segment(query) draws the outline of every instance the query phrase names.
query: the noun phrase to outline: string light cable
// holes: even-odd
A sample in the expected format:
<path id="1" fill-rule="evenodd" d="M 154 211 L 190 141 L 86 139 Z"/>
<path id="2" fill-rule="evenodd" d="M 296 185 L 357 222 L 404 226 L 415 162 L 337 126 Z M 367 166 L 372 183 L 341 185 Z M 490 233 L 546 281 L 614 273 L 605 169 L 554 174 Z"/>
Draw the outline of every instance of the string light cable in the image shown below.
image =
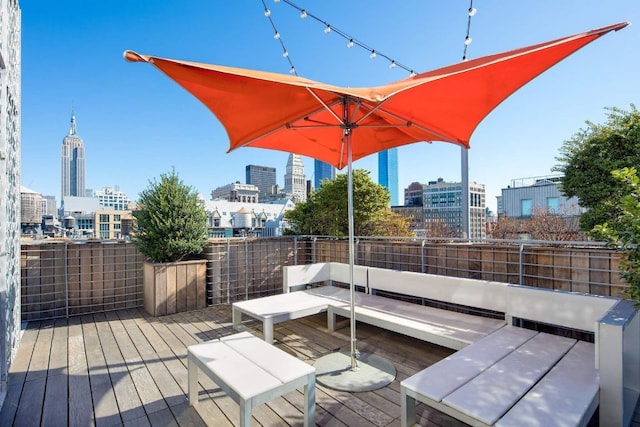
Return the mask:
<path id="1" fill-rule="evenodd" d="M 268 19 L 272 27 L 273 31 L 273 36 L 280 44 L 282 48 L 282 55 L 288 62 L 290 67 L 289 72 L 294 75 L 298 76 L 296 69 L 289 54 L 288 50 L 287 50 L 282 37 L 278 30 L 272 17 L 271 12 L 268 8 L 264 0 L 261 0 L 264 8 L 264 14 Z"/>
<path id="2" fill-rule="evenodd" d="M 411 68 L 401 63 L 389 56 L 372 47 L 343 31 L 338 28 L 331 25 L 326 21 L 313 14 L 306 9 L 300 7 L 289 0 L 274 0 L 275 3 L 284 3 L 298 11 L 301 19 L 305 19 L 310 18 L 318 23 L 322 24 L 324 33 L 327 34 L 333 33 L 341 37 L 347 42 L 346 45 L 349 48 L 356 46 L 368 52 L 371 59 L 378 57 L 381 57 L 387 60 L 390 68 L 400 68 L 410 73 L 411 77 L 417 73 Z M 265 5 L 265 11 L 268 10 Z"/>
<path id="3" fill-rule="evenodd" d="M 467 60 L 467 47 L 471 44 L 472 40 L 470 36 L 471 20 L 473 16 L 477 13 L 477 9 L 473 7 L 473 0 L 470 0 L 468 11 L 468 16 L 467 23 L 466 34 L 464 42 L 464 49 L 462 59 L 463 62 Z"/>

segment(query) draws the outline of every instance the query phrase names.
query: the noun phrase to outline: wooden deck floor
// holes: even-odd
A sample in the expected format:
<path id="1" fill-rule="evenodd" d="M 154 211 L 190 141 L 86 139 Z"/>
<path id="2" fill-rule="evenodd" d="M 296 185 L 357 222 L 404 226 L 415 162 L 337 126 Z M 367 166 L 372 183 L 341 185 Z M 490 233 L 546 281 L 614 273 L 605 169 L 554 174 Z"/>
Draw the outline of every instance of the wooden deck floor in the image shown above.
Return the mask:
<path id="1" fill-rule="evenodd" d="M 28 323 L 9 376 L 9 388 L 0 416 L 0 426 L 66 426 L 222 426 L 239 425 L 239 407 L 202 374 L 199 402 L 191 408 L 187 401 L 186 347 L 192 344 L 232 334 L 230 306 L 219 306 L 155 319 L 136 309 L 47 322 Z M 396 380 L 387 387 L 373 392 L 357 393 L 338 392 L 318 385 L 316 389 L 316 424 L 326 426 L 400 426 L 400 381 L 450 354 L 450 350 L 366 325 L 360 325 L 358 330 L 359 350 L 376 353 L 392 361 L 398 372 Z M 325 316 L 319 315 L 275 325 L 275 336 L 278 347 L 311 364 L 320 356 L 348 346 L 349 331 L 347 327 L 331 333 L 326 330 Z M 254 409 L 254 425 L 271 426 L 302 425 L 303 393 L 299 390 Z M 458 426 L 465 425 L 420 404 L 417 409 L 421 425 Z M 259 324 L 249 324 L 251 332 L 261 333 Z"/>
<path id="2" fill-rule="evenodd" d="M 188 406 L 187 397 L 186 347 L 192 344 L 232 334 L 230 306 L 219 306 L 176 315 L 154 318 L 137 309 L 105 313 L 47 322 L 30 322 L 25 330 L 8 379 L 9 388 L 0 416 L 0 425 L 105 426 L 214 426 L 239 425 L 239 407 L 204 376 L 200 376 L 201 385 L 199 403 L 193 407 Z M 450 354 L 450 350 L 365 325 L 358 328 L 359 349 L 384 356 L 394 363 L 398 372 L 396 380 L 388 386 L 375 392 L 355 393 L 339 392 L 318 385 L 316 390 L 317 424 L 331 426 L 398 426 L 400 422 L 399 392 L 401 380 Z M 325 316 L 319 315 L 275 325 L 275 339 L 278 347 L 311 364 L 320 356 L 348 346 L 349 326 L 332 333 L 326 330 Z M 254 426 L 302 425 L 303 393 L 300 389 L 254 409 Z M 419 406 L 423 424 L 447 426 L 464 425 L 441 414 Z M 261 335 L 260 324 L 248 324 L 251 331 Z"/>

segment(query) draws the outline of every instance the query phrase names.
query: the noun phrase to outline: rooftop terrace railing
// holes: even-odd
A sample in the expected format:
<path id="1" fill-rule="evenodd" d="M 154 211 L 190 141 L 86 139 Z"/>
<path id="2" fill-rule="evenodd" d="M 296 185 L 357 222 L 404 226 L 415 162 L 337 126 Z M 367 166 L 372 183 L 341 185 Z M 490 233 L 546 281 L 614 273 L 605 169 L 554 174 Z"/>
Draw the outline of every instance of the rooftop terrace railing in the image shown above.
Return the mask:
<path id="1" fill-rule="evenodd" d="M 588 242 L 474 241 L 448 241 L 405 239 L 359 238 L 356 242 L 356 263 L 368 266 L 488 280 L 609 296 L 623 296 L 626 286 L 618 275 L 619 253 L 600 244 Z M 69 241 L 50 243 L 45 241 L 38 243 L 23 243 L 21 269 L 22 320 L 39 320 L 144 306 L 143 267 L 144 258 L 131 243 L 97 242 L 74 243 Z M 239 238 L 210 240 L 203 254 L 207 260 L 207 305 L 224 304 L 282 292 L 282 266 L 322 262 L 348 262 L 348 243 L 345 239 L 309 236 L 288 236 L 276 238 L 245 239 Z"/>

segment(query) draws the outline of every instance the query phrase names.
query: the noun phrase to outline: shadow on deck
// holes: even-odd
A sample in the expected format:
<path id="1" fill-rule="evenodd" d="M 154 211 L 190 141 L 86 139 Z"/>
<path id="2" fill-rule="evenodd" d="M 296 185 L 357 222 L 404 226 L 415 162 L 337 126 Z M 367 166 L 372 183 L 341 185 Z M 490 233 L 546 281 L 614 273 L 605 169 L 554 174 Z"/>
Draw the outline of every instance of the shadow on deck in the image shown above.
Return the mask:
<path id="1" fill-rule="evenodd" d="M 230 306 L 224 305 L 158 318 L 149 317 L 140 309 L 117 311 L 62 320 L 28 323 L 15 360 L 10 370 L 8 392 L 0 416 L 0 425 L 141 426 L 239 425 L 239 406 L 203 375 L 199 377 L 201 384 L 198 404 L 191 408 L 187 401 L 186 346 L 232 334 Z M 394 383 L 375 392 L 351 393 L 336 391 L 316 385 L 316 421 L 318 425 L 345 426 L 400 426 L 400 381 L 452 353 L 447 349 L 367 325 L 358 325 L 358 346 L 360 350 L 378 354 L 392 361 L 398 373 Z M 319 315 L 275 325 L 275 344 L 285 351 L 311 364 L 319 357 L 350 345 L 348 326 L 331 333 L 326 330 L 326 315 Z M 302 425 L 303 393 L 298 389 L 253 410 L 254 426 Z M 441 413 L 419 405 L 417 411 L 421 425 L 448 426 L 465 425 Z M 249 331 L 261 336 L 261 323 L 248 323 Z"/>

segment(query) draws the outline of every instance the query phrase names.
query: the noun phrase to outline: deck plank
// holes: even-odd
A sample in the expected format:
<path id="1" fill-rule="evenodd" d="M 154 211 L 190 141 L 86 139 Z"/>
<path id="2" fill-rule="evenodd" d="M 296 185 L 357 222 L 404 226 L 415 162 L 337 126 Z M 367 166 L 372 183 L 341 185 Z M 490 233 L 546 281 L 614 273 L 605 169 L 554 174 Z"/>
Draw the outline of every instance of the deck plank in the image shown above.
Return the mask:
<path id="1" fill-rule="evenodd" d="M 120 349 L 114 335 L 110 322 L 108 322 L 104 314 L 95 314 L 94 318 L 109 375 L 122 420 L 124 422 L 137 419 L 146 415 L 139 396 L 123 357 Z"/>
<path id="2" fill-rule="evenodd" d="M 108 426 L 121 423 L 121 418 L 113 387 L 106 362 L 101 345 L 96 324 L 91 315 L 82 316 L 82 327 L 86 353 L 86 357 L 91 387 L 91 394 L 93 402 L 96 426 Z"/>
<path id="3" fill-rule="evenodd" d="M 82 426 L 93 425 L 94 421 L 94 412 L 89 375 L 89 370 L 86 356 L 81 319 L 80 317 L 74 317 L 69 320 L 68 331 L 68 383 L 69 399 L 68 420 L 70 426 Z"/>
<path id="4" fill-rule="evenodd" d="M 39 322 L 30 322 L 27 329 L 23 333 L 21 341 L 13 362 L 8 373 L 7 386 L 7 392 L 0 414 L 0 425 L 14 425 L 14 419 L 18 409 L 25 380 L 27 376 L 29 365 L 39 330 Z"/>
<path id="5" fill-rule="evenodd" d="M 66 319 L 55 320 L 53 333 L 47 377 L 48 377 L 45 394 L 43 412 L 43 420 L 54 420 L 61 425 L 68 425 L 68 400 L 60 398 L 63 396 L 68 396 L 68 383 L 66 374 L 68 362 L 68 323 Z"/>

